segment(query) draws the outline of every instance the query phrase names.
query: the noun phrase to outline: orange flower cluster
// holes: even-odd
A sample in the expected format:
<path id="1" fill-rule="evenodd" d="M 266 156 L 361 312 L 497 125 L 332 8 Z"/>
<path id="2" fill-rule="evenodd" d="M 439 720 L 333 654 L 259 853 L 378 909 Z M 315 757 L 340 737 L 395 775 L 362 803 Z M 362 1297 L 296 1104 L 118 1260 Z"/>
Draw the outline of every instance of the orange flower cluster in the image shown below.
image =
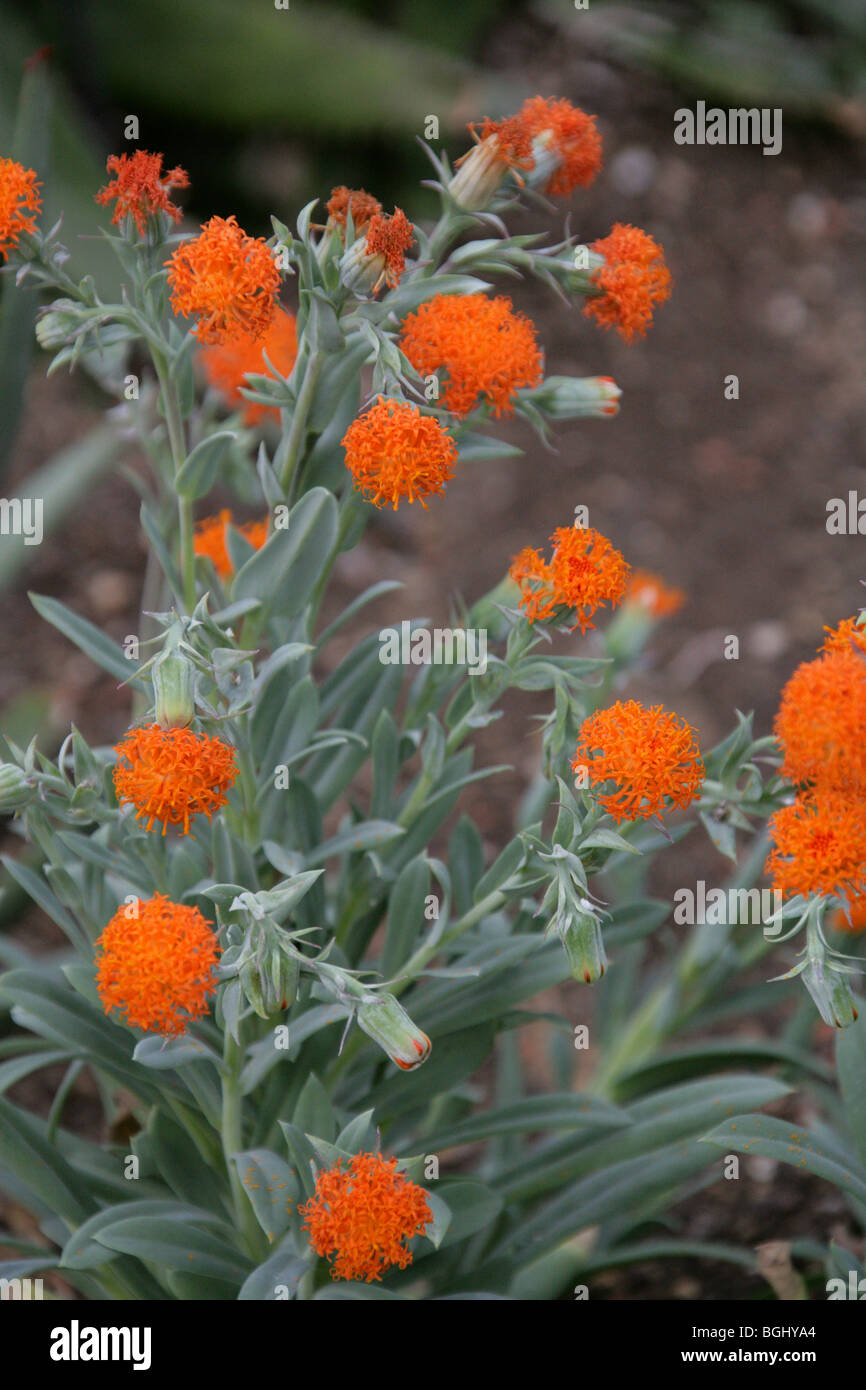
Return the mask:
<path id="1" fill-rule="evenodd" d="M 233 573 L 233 567 L 227 544 L 226 528 L 230 523 L 242 534 L 255 549 L 261 549 L 268 537 L 268 519 L 240 524 L 234 523 L 230 509 L 222 509 L 218 515 L 205 518 L 196 525 L 193 543 L 194 554 L 211 560 L 218 575 L 225 580 Z"/>
<path id="2" fill-rule="evenodd" d="M 264 239 L 248 237 L 232 215 L 226 219 L 216 216 L 205 223 L 198 236 L 180 245 L 167 262 L 172 307 L 176 315 L 196 319 L 195 333 L 200 342 L 216 344 L 264 336 L 276 313 L 280 274 L 275 260 Z"/>
<path id="3" fill-rule="evenodd" d="M 564 99 L 545 99 L 539 95 L 526 101 L 516 115 L 500 121 L 484 120 L 479 131 L 476 123 L 470 124 L 469 129 L 480 141 L 487 159 L 500 167 L 500 178 L 509 169 L 517 172 L 534 170 L 541 159 L 550 164 L 550 172 L 542 185 L 544 193 L 567 196 L 577 187 L 591 184 L 601 167 L 602 143 L 594 118 Z M 463 159 L 477 157 L 475 150 Z"/>
<path id="4" fill-rule="evenodd" d="M 863 802 L 831 790 L 797 795 L 794 804 L 780 808 L 769 818 L 768 827 L 774 846 L 765 864 L 765 872 L 771 876 L 775 889 L 787 896 L 820 894 L 845 895 L 866 893 L 866 816 Z"/>
<path id="5" fill-rule="evenodd" d="M 442 399 L 446 409 L 464 417 L 483 401 L 490 404 L 496 416 L 513 413 L 515 393 L 519 388 L 536 386 L 542 378 L 542 355 L 537 345 L 534 324 L 524 315 L 515 311 L 510 300 L 502 295 L 489 300 L 484 294 L 435 296 L 405 318 L 400 343 L 403 352 L 418 372 L 425 376 L 445 367 L 448 381 Z"/>
<path id="6" fill-rule="evenodd" d="M 382 273 L 387 284 L 392 288 L 396 286 L 405 268 L 405 254 L 413 241 L 414 227 L 400 208 L 396 208 L 391 216 L 376 213 L 371 217 L 366 233 L 366 253 L 368 257 L 382 259 L 384 267 Z"/>
<path id="7" fill-rule="evenodd" d="M 592 243 L 590 248 L 605 259 L 605 265 L 594 272 L 591 278 L 600 293 L 587 300 L 583 312 L 606 328 L 615 327 L 626 341 L 632 341 L 635 336 L 644 336 L 652 321 L 654 305 L 669 299 L 671 291 L 671 278 L 661 246 L 649 235 L 636 227 L 617 223 L 609 235 Z"/>
<path id="8" fill-rule="evenodd" d="M 608 539 L 592 528 L 558 527 L 551 538 L 553 548 L 551 562 L 546 562 L 538 549 L 526 548 L 513 558 L 509 575 L 522 589 L 520 604 L 530 622 L 540 621 L 553 616 L 560 609 L 571 609 L 576 619 L 573 628 L 579 627 L 582 633 L 596 625 L 591 620 L 596 610 L 609 601 L 613 607 L 621 601 L 627 586 L 629 565 Z"/>
<path id="9" fill-rule="evenodd" d="M 38 190 L 40 186 L 34 170 L 28 169 L 10 158 L 0 157 L 0 256 L 4 260 L 8 259 L 8 251 L 17 245 L 22 235 L 32 235 L 36 229 L 36 217 L 41 210 L 42 202 Z"/>
<path id="10" fill-rule="evenodd" d="M 163 835 L 169 825 L 182 825 L 184 834 L 189 833 L 190 818 L 201 813 L 210 817 L 228 802 L 226 793 L 236 778 L 235 749 L 218 738 L 196 733 L 187 728 L 162 729 L 155 724 L 130 730 L 115 748 L 119 760 L 114 771 L 114 786 L 119 800 L 132 802 L 136 807 L 136 820 L 147 817 L 147 830 L 157 821 L 163 822 Z"/>
<path id="11" fill-rule="evenodd" d="M 345 230 L 347 222 L 347 215 L 350 209 L 356 235 L 360 234 L 373 217 L 382 214 L 382 206 L 377 199 L 362 189 L 354 190 L 343 185 L 333 189 L 326 207 L 330 220 Z"/>
<path id="12" fill-rule="evenodd" d="M 821 650 L 826 653 L 841 650 L 847 652 L 858 650 L 866 653 L 866 627 L 860 624 L 858 617 L 852 617 L 841 621 L 836 629 L 825 628 L 826 637 Z"/>
<path id="13" fill-rule="evenodd" d="M 174 221 L 178 222 L 182 216 L 181 209 L 169 200 L 168 193 L 175 188 L 189 187 L 188 173 L 179 166 L 164 172 L 162 168 L 163 155 L 137 149 L 133 154 L 111 155 L 107 161 L 107 172 L 116 176 L 95 195 L 95 201 L 104 206 L 112 201 L 116 202 L 111 221 L 118 226 L 126 216 L 131 216 L 140 234 L 144 236 L 149 218 L 162 210 Z"/>
<path id="14" fill-rule="evenodd" d="M 240 388 L 245 386 L 247 373 L 266 374 L 268 370 L 265 355 L 275 370 L 285 377 L 289 376 L 297 357 L 297 338 L 296 321 L 293 315 L 278 306 L 272 322 L 262 337 L 245 337 L 221 344 L 206 346 L 197 354 L 210 384 L 221 393 L 229 406 L 242 411 L 243 423 L 253 427 L 269 418 L 279 423 L 280 410 L 251 401 L 242 396 Z"/>
<path id="15" fill-rule="evenodd" d="M 671 806 L 686 808 L 699 794 L 705 777 L 695 731 L 674 713 L 664 711 L 661 706 L 646 707 L 631 699 L 595 712 L 582 725 L 572 768 L 576 774 L 581 767 L 587 767 L 591 785 L 595 787 L 609 781 L 615 784 L 614 792 L 598 795 L 599 804 L 617 821 L 648 818 Z"/>
<path id="16" fill-rule="evenodd" d="M 137 916 L 129 917 L 129 906 L 118 909 L 97 940 L 97 989 L 106 1013 L 114 1009 L 121 1011 L 128 1025 L 170 1037 L 183 1036 L 189 1023 L 208 1014 L 208 998 L 216 989 L 219 948 L 215 932 L 196 907 L 176 904 L 158 893 L 150 899 L 137 902 Z"/>
<path id="17" fill-rule="evenodd" d="M 418 501 L 426 508 L 425 496 L 444 492 L 446 482 L 452 475 L 457 456 L 456 443 L 434 417 L 424 415 L 412 404 L 379 397 L 376 404 L 352 423 L 341 442 L 346 454 L 346 466 L 352 474 L 356 485 L 375 506 L 392 505 L 395 510 L 401 500 Z"/>
<path id="18" fill-rule="evenodd" d="M 866 658 L 853 648 L 836 645 L 817 659 L 799 666 L 784 688 L 773 730 L 784 753 L 781 773 L 793 782 L 817 784 L 834 790 L 862 795 L 866 792 Z"/>
<path id="19" fill-rule="evenodd" d="M 625 597 L 625 602 L 642 607 L 654 618 L 667 617 L 678 611 L 686 600 L 682 590 L 667 587 L 663 579 L 651 572 L 643 570 L 636 570 L 632 573 Z"/>
<path id="20" fill-rule="evenodd" d="M 314 1252 L 331 1260 L 332 1279 L 361 1280 L 368 1283 L 379 1280 L 391 1266 L 406 1268 L 413 1258 L 405 1243 L 417 1234 L 422 1234 L 433 1218 L 425 1191 L 397 1170 L 397 1159 L 384 1160 L 379 1154 L 362 1153 L 317 1173 L 315 1195 L 299 1208 Z"/>

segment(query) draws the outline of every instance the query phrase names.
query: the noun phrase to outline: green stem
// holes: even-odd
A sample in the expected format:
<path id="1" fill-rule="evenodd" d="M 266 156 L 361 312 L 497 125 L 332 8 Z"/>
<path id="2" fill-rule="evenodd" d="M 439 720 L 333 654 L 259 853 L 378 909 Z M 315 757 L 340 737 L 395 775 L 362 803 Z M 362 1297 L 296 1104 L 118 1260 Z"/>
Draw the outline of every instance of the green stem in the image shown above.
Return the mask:
<path id="1" fill-rule="evenodd" d="M 320 349 L 314 349 L 310 355 L 298 396 L 286 444 L 286 456 L 281 472 L 281 484 L 291 505 L 296 483 L 296 470 L 307 430 L 307 421 L 320 375 L 326 358 Z"/>
<path id="2" fill-rule="evenodd" d="M 252 1255 L 259 1256 L 262 1244 L 262 1235 L 251 1206 L 242 1186 L 233 1156 L 243 1150 L 241 1075 L 244 1057 L 244 1051 L 226 1028 L 223 1054 L 221 1134 L 223 1157 L 230 1185 L 237 1229 L 243 1237 Z"/>
<path id="3" fill-rule="evenodd" d="M 165 357 L 152 346 L 152 356 L 160 385 L 175 478 L 186 458 L 186 445 L 183 421 L 176 392 Z M 185 605 L 189 613 L 193 612 L 195 605 L 195 566 L 192 500 L 178 492 L 177 501 L 182 583 Z"/>

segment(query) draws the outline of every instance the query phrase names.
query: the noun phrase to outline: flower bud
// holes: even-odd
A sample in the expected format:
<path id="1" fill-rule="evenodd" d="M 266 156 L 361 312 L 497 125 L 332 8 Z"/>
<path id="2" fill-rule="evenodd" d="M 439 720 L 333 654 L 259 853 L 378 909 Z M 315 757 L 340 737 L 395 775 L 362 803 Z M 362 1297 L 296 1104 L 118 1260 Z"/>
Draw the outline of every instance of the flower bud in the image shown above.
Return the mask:
<path id="1" fill-rule="evenodd" d="M 430 1054 L 432 1046 L 429 1038 L 419 1030 L 394 996 L 390 994 L 369 995 L 357 1008 L 357 1021 L 362 1030 L 378 1044 L 402 1070 L 412 1070 L 425 1061 Z"/>
<path id="2" fill-rule="evenodd" d="M 35 331 L 37 340 L 41 348 L 48 351 L 59 349 L 71 342 L 81 330 L 87 316 L 73 300 L 60 298 L 37 317 Z"/>
<path id="3" fill-rule="evenodd" d="M 802 979 L 818 1010 L 823 1021 L 831 1027 L 845 1028 L 858 1019 L 857 1001 L 849 986 L 847 976 L 829 967 L 823 959 L 812 957 L 802 974 Z"/>
<path id="4" fill-rule="evenodd" d="M 459 167 L 448 185 L 448 192 L 456 204 L 465 211 L 474 212 L 486 209 L 501 185 L 509 170 L 509 163 L 503 158 L 497 137 L 493 134 L 480 141 L 461 161 Z"/>
<path id="5" fill-rule="evenodd" d="M 151 672 L 155 709 L 155 721 L 161 729 L 183 728 L 189 725 L 195 714 L 194 698 L 195 672 L 192 663 L 175 647 L 169 647 L 155 662 Z"/>
<path id="6" fill-rule="evenodd" d="M 561 940 L 566 953 L 572 977 L 582 983 L 593 983 L 604 975 L 608 963 L 599 918 L 591 913 L 584 912 L 576 914 L 568 914 L 557 924 Z"/>
<path id="7" fill-rule="evenodd" d="M 618 414 L 621 390 L 610 377 L 575 378 L 563 376 L 553 376 L 545 379 L 542 384 L 531 392 L 523 392 L 523 398 L 529 400 L 547 419 L 560 420 L 587 417 L 605 418 Z"/>
<path id="8" fill-rule="evenodd" d="M 12 763 L 1 763 L 0 768 L 0 814 L 10 814 L 23 808 L 30 803 L 36 794 L 35 786 L 22 769 Z"/>

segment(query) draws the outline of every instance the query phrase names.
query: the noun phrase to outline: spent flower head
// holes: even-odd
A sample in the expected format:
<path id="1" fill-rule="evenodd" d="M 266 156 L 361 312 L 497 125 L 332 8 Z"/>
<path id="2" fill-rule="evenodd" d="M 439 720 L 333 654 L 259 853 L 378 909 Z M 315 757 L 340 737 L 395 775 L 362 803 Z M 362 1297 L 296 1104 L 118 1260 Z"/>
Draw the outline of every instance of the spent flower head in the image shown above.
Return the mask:
<path id="1" fill-rule="evenodd" d="M 150 218 L 163 211 L 174 222 L 180 222 L 183 211 L 170 200 L 168 195 L 173 189 L 189 187 L 189 176 L 179 165 L 163 172 L 163 154 L 137 150 L 130 154 L 112 155 L 107 158 L 107 172 L 115 177 L 94 196 L 98 204 L 105 206 L 114 201 L 112 223 L 119 226 L 127 215 L 132 218 L 140 234 L 144 236 Z"/>

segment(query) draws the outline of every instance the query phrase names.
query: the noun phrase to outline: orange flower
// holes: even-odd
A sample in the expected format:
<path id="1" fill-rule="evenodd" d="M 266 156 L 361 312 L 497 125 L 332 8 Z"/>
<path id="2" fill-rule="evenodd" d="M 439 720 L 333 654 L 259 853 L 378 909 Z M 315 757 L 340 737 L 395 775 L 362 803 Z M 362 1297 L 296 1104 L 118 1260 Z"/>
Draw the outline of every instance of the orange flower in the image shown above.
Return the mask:
<path id="1" fill-rule="evenodd" d="M 667 617 L 680 609 L 685 601 L 685 594 L 680 590 L 667 587 L 663 579 L 649 571 L 635 570 L 632 574 L 625 597 L 626 602 L 642 607 L 655 618 Z"/>
<path id="2" fill-rule="evenodd" d="M 841 621 L 836 629 L 832 629 L 825 626 L 824 630 L 827 636 L 820 651 L 827 653 L 841 650 L 849 653 L 856 648 L 866 654 L 866 627 L 860 624 L 858 617 L 852 617 Z"/>
<path id="3" fill-rule="evenodd" d="M 418 501 L 426 508 L 425 496 L 444 492 L 447 480 L 452 476 L 458 449 L 452 438 L 436 419 L 424 415 L 412 404 L 379 397 L 376 404 L 352 423 L 341 442 L 346 452 L 346 465 L 352 474 L 356 485 L 375 506 L 390 504 L 396 509 L 400 500 Z"/>
<path id="4" fill-rule="evenodd" d="M 280 275 L 274 258 L 264 239 L 247 237 L 233 215 L 226 219 L 215 216 L 205 223 L 199 235 L 179 246 L 167 262 L 172 307 L 176 316 L 196 318 L 195 333 L 200 342 L 219 344 L 247 337 L 260 338 L 267 330 L 276 314 Z"/>
<path id="5" fill-rule="evenodd" d="M 510 300 L 502 295 L 489 300 L 484 294 L 465 295 L 436 295 L 406 317 L 400 341 L 401 349 L 418 372 L 425 376 L 444 367 L 448 377 L 442 401 L 447 409 L 464 417 L 485 399 L 496 416 L 513 413 L 515 393 L 519 388 L 537 385 L 542 376 L 542 356 L 536 342 L 534 326 L 526 316 L 515 311 Z"/>
<path id="6" fill-rule="evenodd" d="M 628 564 L 607 538 L 594 528 L 558 527 L 551 538 L 553 549 L 551 561 L 547 563 L 538 550 L 526 548 L 513 559 L 509 575 L 522 589 L 520 604 L 530 622 L 548 619 L 560 608 L 571 609 L 577 619 L 572 628 L 579 627 L 582 633 L 596 625 L 591 620 L 594 612 L 607 601 L 616 606 L 625 593 L 629 571 Z"/>
<path id="7" fill-rule="evenodd" d="M 96 984 L 106 1013 L 119 1008 L 128 1025 L 173 1038 L 184 1034 L 189 1022 L 208 1014 L 208 996 L 216 990 L 219 948 L 215 932 L 196 907 L 176 904 L 159 893 L 148 900 L 137 901 L 137 916 L 129 917 L 130 906 L 120 907 L 98 938 Z"/>
<path id="8" fill-rule="evenodd" d="M 518 117 L 532 136 L 532 147 L 536 171 L 551 171 L 542 184 L 545 194 L 567 196 L 577 187 L 590 185 L 601 168 L 602 143 L 594 118 L 564 99 L 547 99 L 537 96 L 525 102 Z"/>
<path id="9" fill-rule="evenodd" d="M 36 217 L 41 210 L 42 202 L 38 190 L 40 185 L 33 169 L 27 169 L 12 159 L 0 157 L 0 258 L 7 260 L 9 250 L 17 245 L 21 235 L 32 235 L 36 229 Z"/>
<path id="10" fill-rule="evenodd" d="M 390 217 L 377 212 L 371 217 L 366 234 L 366 253 L 368 257 L 381 259 L 383 263 L 382 274 L 390 287 L 396 286 L 405 268 L 405 254 L 412 242 L 415 227 L 410 223 L 401 209 L 396 208 Z"/>
<path id="11" fill-rule="evenodd" d="M 326 207 L 330 220 L 345 229 L 347 221 L 347 214 L 350 208 L 356 235 L 370 222 L 371 218 L 382 213 L 382 207 L 377 199 L 362 189 L 354 190 L 343 185 L 333 189 Z"/>
<path id="12" fill-rule="evenodd" d="M 406 1269 L 413 1258 L 405 1243 L 417 1234 L 422 1234 L 433 1218 L 425 1191 L 396 1169 L 397 1159 L 384 1160 L 379 1154 L 362 1153 L 317 1173 L 314 1196 L 298 1209 L 305 1219 L 303 1229 L 309 1231 L 310 1245 L 319 1256 L 330 1258 L 332 1279 L 376 1281 L 393 1265 Z"/>
<path id="13" fill-rule="evenodd" d="M 169 825 L 182 825 L 184 834 L 189 833 L 190 818 L 201 813 L 209 817 L 227 803 L 226 792 L 236 778 L 235 749 L 218 738 L 196 733 L 187 728 L 162 729 L 156 724 L 130 730 L 115 748 L 119 760 L 114 770 L 114 784 L 119 801 L 130 801 L 137 807 L 136 820 L 147 817 L 147 830 L 157 820 L 163 823 L 163 835 Z"/>
<path id="14" fill-rule="evenodd" d="M 132 217 L 140 234 L 144 235 L 149 217 L 161 211 L 166 213 L 173 221 L 178 222 L 182 216 L 181 209 L 170 201 L 167 193 L 174 188 L 185 188 L 189 186 L 188 173 L 178 166 L 164 173 L 162 169 L 163 154 L 151 154 L 143 150 L 136 150 L 133 154 L 111 155 L 107 161 L 107 173 L 115 175 L 114 179 L 95 195 L 95 200 L 103 206 L 116 199 L 116 204 L 111 221 L 118 226 L 126 215 Z"/>
<path id="15" fill-rule="evenodd" d="M 616 791 L 598 796 L 599 803 L 618 821 L 647 818 L 661 812 L 669 804 L 684 809 L 698 796 L 704 779 L 704 771 L 694 730 L 674 713 L 664 711 L 661 706 L 646 707 L 632 699 L 595 712 L 583 723 L 572 767 L 574 773 L 586 766 L 592 787 L 611 781 L 616 785 Z"/>
<path id="16" fill-rule="evenodd" d="M 866 931 L 866 894 L 861 894 L 849 903 L 847 916 L 844 907 L 837 907 L 832 914 L 830 920 L 831 926 L 839 931 L 854 934 L 860 934 Z"/>
<path id="17" fill-rule="evenodd" d="M 837 792 L 823 790 L 819 793 L 799 794 L 792 805 L 780 808 L 769 818 L 768 827 L 774 846 L 765 864 L 765 872 L 772 878 L 774 887 L 788 897 L 814 894 L 856 896 L 866 892 L 866 819 L 862 800 L 848 798 Z"/>
<path id="18" fill-rule="evenodd" d="M 252 427 L 269 418 L 279 422 L 281 412 L 275 407 L 270 407 L 248 400 L 241 395 L 240 388 L 246 385 L 246 373 L 266 374 L 268 369 L 264 359 L 265 354 L 275 370 L 287 378 L 297 357 L 297 342 L 296 321 L 293 315 L 278 306 L 273 322 L 261 338 L 243 337 L 228 343 L 208 346 L 201 349 L 198 356 L 210 384 L 218 390 L 232 408 L 241 409 L 244 423 Z"/>
<path id="19" fill-rule="evenodd" d="M 860 793 L 866 792 L 866 660 L 852 648 L 842 646 L 798 667 L 784 688 L 774 727 L 775 734 L 785 756 L 780 771 L 793 782 L 813 782 L 836 790 Z"/>
<path id="20" fill-rule="evenodd" d="M 206 518 L 196 524 L 193 546 L 196 555 L 211 559 L 217 574 L 222 578 L 228 578 L 233 572 L 233 565 L 228 551 L 226 529 L 229 524 L 233 525 L 255 549 L 261 549 L 268 537 L 268 518 L 239 525 L 233 521 L 230 509 L 222 509 L 218 515 Z"/>
<path id="21" fill-rule="evenodd" d="M 609 236 L 591 243 L 591 250 L 604 257 L 606 264 L 592 273 L 591 279 L 601 293 L 587 300 L 583 313 L 596 319 L 603 328 L 616 327 L 626 342 L 644 334 L 652 321 L 653 306 L 668 299 L 671 292 L 671 275 L 665 263 L 663 249 L 652 237 L 636 227 L 619 223 L 614 225 Z"/>

